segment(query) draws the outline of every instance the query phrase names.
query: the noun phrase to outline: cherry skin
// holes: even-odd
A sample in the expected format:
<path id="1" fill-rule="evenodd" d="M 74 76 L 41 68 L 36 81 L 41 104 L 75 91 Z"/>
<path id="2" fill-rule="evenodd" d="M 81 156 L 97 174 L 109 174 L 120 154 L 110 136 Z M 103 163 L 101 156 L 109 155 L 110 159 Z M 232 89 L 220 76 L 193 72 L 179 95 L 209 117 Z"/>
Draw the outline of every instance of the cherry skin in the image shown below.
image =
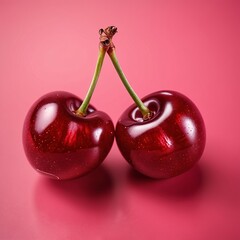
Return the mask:
<path id="1" fill-rule="evenodd" d="M 114 138 L 114 127 L 111 119 L 106 113 L 96 110 L 93 106 L 89 105 L 87 109 L 86 116 L 81 116 L 75 113 L 83 101 L 71 93 L 63 92 L 52 92 L 45 95 L 35 102 L 29 111 L 24 122 L 23 133 L 23 144 L 26 155 L 30 163 L 37 171 L 50 177 L 62 180 L 75 178 L 84 175 L 100 165 L 108 154 L 112 146 Z"/>
<path id="2" fill-rule="evenodd" d="M 147 176 L 154 178 L 167 178 L 179 175 L 193 167 L 200 158 L 204 150 L 206 139 L 205 125 L 202 117 L 199 111 L 192 101 L 185 96 L 175 91 L 161 91 L 150 94 L 142 99 L 145 106 L 151 111 L 151 117 L 147 120 L 143 120 L 142 115 L 135 103 L 127 109 L 121 116 L 116 125 L 116 138 L 117 144 L 124 158 L 131 164 L 134 169 Z"/>

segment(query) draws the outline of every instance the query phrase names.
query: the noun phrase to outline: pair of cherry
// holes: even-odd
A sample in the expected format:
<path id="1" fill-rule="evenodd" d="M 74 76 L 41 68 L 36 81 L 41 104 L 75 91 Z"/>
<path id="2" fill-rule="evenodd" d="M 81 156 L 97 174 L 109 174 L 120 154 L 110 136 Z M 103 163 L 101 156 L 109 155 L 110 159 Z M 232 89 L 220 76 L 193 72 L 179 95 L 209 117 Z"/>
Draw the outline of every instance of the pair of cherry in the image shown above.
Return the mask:
<path id="1" fill-rule="evenodd" d="M 125 159 L 138 171 L 147 176 L 155 178 L 169 178 L 180 174 L 191 168 L 200 158 L 204 150 L 206 138 L 205 127 L 201 114 L 192 101 L 180 93 L 172 91 L 159 91 L 146 96 L 141 100 L 132 89 L 122 71 L 117 59 L 112 38 L 117 31 L 117 27 L 111 26 L 99 31 L 100 37 L 99 54 L 95 71 L 88 93 L 83 101 L 73 94 L 66 92 L 52 92 L 43 96 L 33 104 L 26 117 L 23 129 L 23 144 L 26 155 L 30 163 L 38 172 L 57 179 L 69 179 L 79 177 L 89 172 L 99 166 L 109 153 L 115 137 L 119 148 Z M 118 121 L 115 130 L 111 119 L 107 114 L 90 105 L 90 100 L 96 86 L 106 52 L 108 53 L 119 76 L 135 103 L 125 110 Z"/>

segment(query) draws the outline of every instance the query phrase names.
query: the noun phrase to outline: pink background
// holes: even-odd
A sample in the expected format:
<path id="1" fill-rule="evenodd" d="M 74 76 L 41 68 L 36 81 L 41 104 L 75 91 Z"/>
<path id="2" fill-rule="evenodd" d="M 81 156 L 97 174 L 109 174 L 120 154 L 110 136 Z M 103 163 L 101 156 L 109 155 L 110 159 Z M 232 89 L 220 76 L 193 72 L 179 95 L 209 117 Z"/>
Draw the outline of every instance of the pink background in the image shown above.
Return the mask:
<path id="1" fill-rule="evenodd" d="M 125 239 L 167 239 L 189 240 L 228 239 L 235 240 L 240 239 L 240 145 L 239 141 L 240 121 L 240 2 L 228 0 L 211 1 L 161 1 L 157 0 L 137 1 L 84 0 L 80 1 L 22 1 L 0 0 L 0 134 L 0 240 L 25 239 L 49 239 L 53 240 L 72 239 L 116 240 Z M 194 101 L 202 113 L 207 127 L 207 144 L 202 159 L 196 167 L 187 173 L 172 179 L 155 181 L 140 176 L 134 173 L 122 157 L 115 145 L 102 166 L 98 170 L 79 180 L 64 182 L 51 181 L 37 174 L 28 163 L 24 154 L 21 141 L 21 135 L 23 120 L 31 104 L 43 94 L 56 90 L 65 90 L 84 97 L 93 73 L 98 52 L 98 29 L 109 25 L 116 25 L 120 31 L 115 37 L 118 58 L 130 82 L 140 97 L 160 89 L 171 89 L 184 93 Z M 99 109 L 106 111 L 112 118 L 115 124 L 120 114 L 133 102 L 122 85 L 107 56 L 100 79 L 91 103 Z"/>

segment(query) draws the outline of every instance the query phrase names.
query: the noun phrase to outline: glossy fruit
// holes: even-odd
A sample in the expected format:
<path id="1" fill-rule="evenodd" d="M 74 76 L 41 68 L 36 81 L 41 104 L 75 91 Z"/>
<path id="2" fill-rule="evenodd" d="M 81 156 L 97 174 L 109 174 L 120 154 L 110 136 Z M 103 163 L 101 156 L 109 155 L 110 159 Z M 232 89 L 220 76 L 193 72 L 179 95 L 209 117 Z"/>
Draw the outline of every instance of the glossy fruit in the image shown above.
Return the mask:
<path id="1" fill-rule="evenodd" d="M 150 94 L 142 99 L 143 103 L 151 112 L 152 116 L 147 120 L 143 120 L 142 115 L 138 108 L 135 104 L 129 107 L 122 115 L 118 121 L 116 127 L 116 138 L 119 149 L 126 160 L 131 164 L 133 168 L 145 175 L 154 178 L 169 178 L 180 174 L 190 169 L 200 158 L 204 150 L 206 139 L 205 126 L 201 115 L 199 111 L 192 101 L 185 96 L 177 92 L 171 91 L 161 91 Z"/>
<path id="2" fill-rule="evenodd" d="M 86 116 L 81 116 L 75 113 L 83 101 L 71 93 L 63 92 L 52 92 L 42 97 L 33 104 L 26 117 L 23 129 L 23 144 L 26 155 L 32 166 L 39 172 L 57 179 L 69 179 L 78 177 L 83 175 L 100 165 L 110 151 L 114 138 L 114 127 L 111 119 L 106 113 L 96 110 L 93 106 L 89 105 L 87 109 Z"/>

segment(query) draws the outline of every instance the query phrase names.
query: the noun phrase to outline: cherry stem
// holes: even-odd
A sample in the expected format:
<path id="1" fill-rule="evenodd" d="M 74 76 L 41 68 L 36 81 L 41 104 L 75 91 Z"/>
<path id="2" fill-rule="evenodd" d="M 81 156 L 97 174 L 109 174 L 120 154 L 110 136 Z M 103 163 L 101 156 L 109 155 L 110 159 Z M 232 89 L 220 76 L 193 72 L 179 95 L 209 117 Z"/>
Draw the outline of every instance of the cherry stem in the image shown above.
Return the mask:
<path id="1" fill-rule="evenodd" d="M 150 118 L 151 116 L 151 111 L 148 109 L 137 95 L 129 83 L 126 77 L 123 72 L 116 56 L 115 50 L 114 47 L 112 47 L 108 49 L 108 54 L 119 76 L 126 89 L 138 107 L 141 112 L 143 116 L 143 119 L 146 120 Z"/>
<path id="2" fill-rule="evenodd" d="M 97 61 L 94 73 L 92 80 L 92 81 L 89 88 L 85 98 L 84 99 L 84 100 L 79 108 L 75 113 L 81 116 L 85 116 L 86 114 L 87 109 L 89 105 L 90 101 L 94 91 L 100 74 L 102 66 L 106 51 L 106 49 L 102 47 L 100 47 Z"/>

